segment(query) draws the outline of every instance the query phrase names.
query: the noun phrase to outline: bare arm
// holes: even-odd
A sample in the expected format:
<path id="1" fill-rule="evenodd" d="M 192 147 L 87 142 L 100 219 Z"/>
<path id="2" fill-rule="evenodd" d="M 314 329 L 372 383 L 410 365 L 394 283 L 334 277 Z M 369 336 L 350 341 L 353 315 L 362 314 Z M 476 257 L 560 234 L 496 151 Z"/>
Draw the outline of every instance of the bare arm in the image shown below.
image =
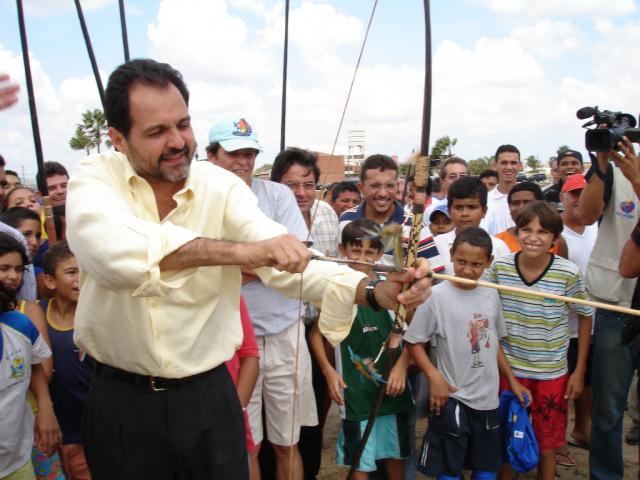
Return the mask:
<path id="1" fill-rule="evenodd" d="M 40 307 L 36 304 L 31 302 L 26 302 L 25 307 L 25 313 L 36 327 L 39 333 L 49 348 L 51 348 L 51 343 L 48 334 L 48 330 L 44 313 Z M 39 365 L 42 366 L 45 376 L 46 381 L 48 384 L 51 380 L 53 369 L 53 357 L 51 356 L 42 361 Z"/>
<path id="2" fill-rule="evenodd" d="M 517 380 L 512 371 L 504 352 L 502 345 L 500 343 L 498 353 L 498 367 L 501 376 L 507 380 L 510 389 L 519 400 L 522 405 L 529 406 L 532 401 L 532 395 L 530 390 L 520 384 Z"/>
<path id="3" fill-rule="evenodd" d="M 53 405 L 49 393 L 48 384 L 44 370 L 40 364 L 32 365 L 32 374 L 30 384 L 30 388 L 34 395 L 37 401 L 38 408 L 35 421 L 35 437 L 34 442 L 37 447 L 49 455 L 53 453 L 61 442 L 62 438 L 61 432 L 53 409 Z"/>
<path id="4" fill-rule="evenodd" d="M 619 263 L 619 271 L 622 276 L 626 278 L 634 278 L 640 276 L 640 245 L 631 237 L 625 244 L 622 251 Z M 635 228 L 632 234 L 636 238 L 640 240 L 640 222 Z"/>
<path id="5" fill-rule="evenodd" d="M 604 189 L 605 185 L 603 180 L 595 172 L 589 179 L 581 193 L 578 204 L 580 218 L 588 225 L 595 223 L 602 214 L 605 207 L 604 198 Z M 606 176 L 609 167 L 608 161 L 611 152 L 599 152 L 597 155 L 597 160 L 600 172 Z"/>
<path id="6" fill-rule="evenodd" d="M 578 353 L 575 371 L 570 375 L 566 389 L 565 398 L 569 400 L 574 400 L 579 397 L 582 392 L 584 385 L 584 377 L 586 369 L 588 353 L 590 345 L 590 341 L 592 322 L 592 317 L 578 314 L 579 323 L 578 326 Z"/>
<path id="7" fill-rule="evenodd" d="M 344 405 L 344 399 L 341 390 L 348 387 L 339 373 L 335 369 L 329 359 L 326 352 L 322 335 L 316 322 L 309 335 L 309 339 L 313 355 L 314 355 L 326 380 L 330 397 L 339 405 Z"/>
<path id="8" fill-rule="evenodd" d="M 255 357 L 244 357 L 240 359 L 240 367 L 238 373 L 236 388 L 240 402 L 243 408 L 246 408 L 251 398 L 259 373 L 259 358 Z"/>
<path id="9" fill-rule="evenodd" d="M 439 415 L 441 409 L 447 401 L 449 394 L 454 392 L 458 389 L 454 386 L 450 385 L 430 360 L 424 348 L 424 344 L 420 343 L 414 344 L 406 343 L 410 355 L 414 362 L 427 377 L 430 383 L 430 407 L 436 415 Z"/>

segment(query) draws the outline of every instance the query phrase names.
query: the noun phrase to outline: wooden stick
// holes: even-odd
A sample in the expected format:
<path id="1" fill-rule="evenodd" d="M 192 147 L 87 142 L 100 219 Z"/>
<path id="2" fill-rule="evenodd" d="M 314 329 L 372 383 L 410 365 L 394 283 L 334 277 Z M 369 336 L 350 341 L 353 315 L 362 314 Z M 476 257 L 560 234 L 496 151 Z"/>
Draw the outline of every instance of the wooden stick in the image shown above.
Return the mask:
<path id="1" fill-rule="evenodd" d="M 588 300 L 558 295 L 533 289 L 529 289 L 492 283 L 480 280 L 474 280 L 466 279 L 450 275 L 435 273 L 431 272 L 430 277 L 441 280 L 447 280 L 461 284 L 479 286 L 528 295 L 538 296 L 537 297 L 553 299 L 565 302 L 585 305 L 631 315 L 635 315 L 640 316 L 640 310 Z"/>
<path id="2" fill-rule="evenodd" d="M 493 289 L 536 296 L 542 298 L 547 298 L 572 303 L 585 305 L 626 314 L 640 316 L 640 310 L 589 300 L 563 296 L 537 290 L 491 283 L 486 281 L 478 280 L 477 281 L 440 273 L 430 272 L 429 277 L 440 280 L 446 280 L 461 284 L 487 287 Z M 325 261 L 350 265 L 357 265 L 371 267 L 373 271 L 385 273 L 400 272 L 406 271 L 406 268 L 400 268 L 393 266 L 331 257 L 319 256 L 312 256 L 313 260 Z"/>

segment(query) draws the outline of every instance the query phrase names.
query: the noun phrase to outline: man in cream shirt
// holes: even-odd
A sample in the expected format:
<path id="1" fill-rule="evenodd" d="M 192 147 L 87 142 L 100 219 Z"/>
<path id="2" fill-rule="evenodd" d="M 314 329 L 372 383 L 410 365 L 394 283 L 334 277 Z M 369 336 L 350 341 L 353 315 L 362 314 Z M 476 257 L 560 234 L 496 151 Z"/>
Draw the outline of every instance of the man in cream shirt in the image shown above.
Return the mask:
<path id="1" fill-rule="evenodd" d="M 97 367 L 86 408 L 85 433 L 87 459 L 94 480 L 117 478 L 122 479 L 246 479 L 248 474 L 242 411 L 235 390 L 223 363 L 230 358 L 242 341 L 239 307 L 241 266 L 255 270 L 263 283 L 293 297 L 302 296 L 322 307 L 321 330 L 335 344 L 348 334 L 353 316 L 353 304 L 375 299 L 383 308 L 393 308 L 398 301 L 412 305 L 423 302 L 429 295 L 428 262 L 422 261 L 418 270 L 395 276 L 367 291 L 368 281 L 362 274 L 340 266 L 310 260 L 311 252 L 280 225 L 267 218 L 257 207 L 257 200 L 245 183 L 232 174 L 203 161 L 191 166 L 195 143 L 188 110 L 188 92 L 180 74 L 170 66 L 150 60 L 134 60 L 118 67 L 109 78 L 104 102 L 110 137 L 117 151 L 91 156 L 81 161 L 70 181 L 67 206 L 68 239 L 81 267 L 81 292 L 76 315 L 75 340 L 79 348 L 96 358 Z M 400 283 L 419 278 L 407 292 L 399 295 Z"/>

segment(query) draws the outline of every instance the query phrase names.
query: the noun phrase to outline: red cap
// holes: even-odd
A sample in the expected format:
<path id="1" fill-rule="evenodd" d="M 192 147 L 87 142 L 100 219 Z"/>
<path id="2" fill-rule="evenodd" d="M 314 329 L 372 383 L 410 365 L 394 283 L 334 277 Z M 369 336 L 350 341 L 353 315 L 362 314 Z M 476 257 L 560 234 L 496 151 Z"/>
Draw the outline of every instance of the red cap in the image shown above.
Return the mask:
<path id="1" fill-rule="evenodd" d="M 561 191 L 566 192 L 583 189 L 585 187 L 586 183 L 584 176 L 581 174 L 573 174 L 567 178 L 562 187 Z"/>

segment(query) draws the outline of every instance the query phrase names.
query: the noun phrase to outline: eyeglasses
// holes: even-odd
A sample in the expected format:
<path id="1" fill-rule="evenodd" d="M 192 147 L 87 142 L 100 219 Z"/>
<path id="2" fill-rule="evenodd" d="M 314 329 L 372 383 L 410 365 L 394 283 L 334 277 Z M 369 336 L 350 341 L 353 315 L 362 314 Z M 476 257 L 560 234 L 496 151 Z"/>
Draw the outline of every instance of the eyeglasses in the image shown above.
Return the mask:
<path id="1" fill-rule="evenodd" d="M 374 191 L 378 191 L 382 189 L 384 189 L 387 191 L 393 191 L 397 189 L 398 188 L 397 183 L 390 183 L 385 185 L 379 184 L 369 184 L 365 183 L 365 187 L 370 189 Z"/>
<path id="2" fill-rule="evenodd" d="M 294 182 L 289 182 L 291 183 L 285 183 L 285 185 L 293 191 L 297 191 L 301 186 L 303 190 L 308 191 L 315 190 L 316 184 L 313 182 L 298 183 Z"/>
<path id="3" fill-rule="evenodd" d="M 466 177 L 469 175 L 466 173 L 451 173 L 447 175 L 446 174 L 446 178 L 450 180 L 457 180 L 457 179 Z"/>

